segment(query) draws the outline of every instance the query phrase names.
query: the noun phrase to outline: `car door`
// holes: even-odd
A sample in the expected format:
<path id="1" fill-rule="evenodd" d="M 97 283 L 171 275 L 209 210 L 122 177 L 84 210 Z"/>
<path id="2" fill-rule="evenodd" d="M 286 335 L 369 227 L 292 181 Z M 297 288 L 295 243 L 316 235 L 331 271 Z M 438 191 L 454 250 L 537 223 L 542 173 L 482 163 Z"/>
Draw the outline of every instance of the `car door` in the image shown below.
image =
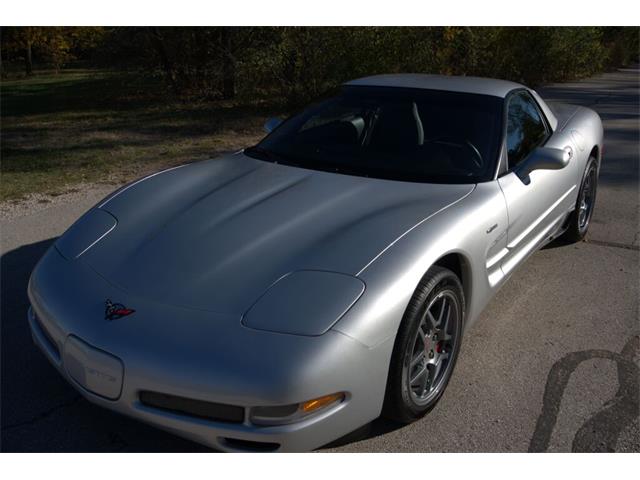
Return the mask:
<path id="1" fill-rule="evenodd" d="M 521 179 L 512 169 L 522 162 L 538 147 L 543 145 L 556 148 L 566 149 L 573 155 L 573 146 L 568 135 L 561 132 L 552 132 L 541 110 L 532 95 L 526 90 L 518 90 L 508 95 L 506 103 L 506 141 L 507 173 L 497 178 L 506 202 L 509 221 L 507 233 L 507 246 L 502 262 L 503 273 L 507 275 L 553 233 L 560 226 L 575 203 L 577 189 L 575 169 L 576 162 L 570 160 L 569 165 L 561 170 L 536 170 L 530 173 L 527 179 Z"/>

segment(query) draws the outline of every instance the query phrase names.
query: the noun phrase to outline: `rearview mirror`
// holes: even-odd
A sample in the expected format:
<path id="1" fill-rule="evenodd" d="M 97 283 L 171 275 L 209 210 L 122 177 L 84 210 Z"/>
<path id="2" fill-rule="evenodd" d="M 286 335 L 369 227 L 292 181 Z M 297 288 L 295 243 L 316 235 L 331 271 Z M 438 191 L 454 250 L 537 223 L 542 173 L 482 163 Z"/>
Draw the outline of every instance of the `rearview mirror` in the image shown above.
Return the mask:
<path id="1" fill-rule="evenodd" d="M 264 129 L 266 133 L 270 133 L 282 123 L 282 120 L 278 118 L 274 117 L 272 117 L 267 120 L 264 125 Z"/>
<path id="2" fill-rule="evenodd" d="M 523 182 L 527 179 L 530 173 L 536 170 L 558 170 L 564 168 L 568 165 L 573 153 L 571 148 L 563 149 L 543 147 L 539 147 L 531 153 L 527 159 L 515 167 L 514 171 Z"/>

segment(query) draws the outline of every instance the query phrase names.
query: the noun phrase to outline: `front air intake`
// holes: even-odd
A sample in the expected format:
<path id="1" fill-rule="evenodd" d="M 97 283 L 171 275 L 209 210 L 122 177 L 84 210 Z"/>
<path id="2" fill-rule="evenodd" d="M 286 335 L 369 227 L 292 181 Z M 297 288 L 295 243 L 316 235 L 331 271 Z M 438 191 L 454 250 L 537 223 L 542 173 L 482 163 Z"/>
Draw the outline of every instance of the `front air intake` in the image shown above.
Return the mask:
<path id="1" fill-rule="evenodd" d="M 145 391 L 139 393 L 139 398 L 142 404 L 149 407 L 177 414 L 205 419 L 218 422 L 237 423 L 242 423 L 244 419 L 244 408 L 242 407 L 198 400 L 155 392 Z"/>

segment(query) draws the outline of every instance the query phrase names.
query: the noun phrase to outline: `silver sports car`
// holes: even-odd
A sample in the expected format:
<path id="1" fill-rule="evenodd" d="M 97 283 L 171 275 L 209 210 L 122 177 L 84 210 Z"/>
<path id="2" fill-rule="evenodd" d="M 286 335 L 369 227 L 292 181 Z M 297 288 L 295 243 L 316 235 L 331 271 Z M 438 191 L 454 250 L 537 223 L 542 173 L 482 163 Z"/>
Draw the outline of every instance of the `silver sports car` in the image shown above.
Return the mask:
<path id="1" fill-rule="evenodd" d="M 282 122 L 272 119 L 265 126 L 270 133 L 257 145 L 231 155 L 162 171 L 120 188 L 82 216 L 45 254 L 30 277 L 28 317 L 34 340 L 58 371 L 90 401 L 209 446 L 226 451 L 300 451 L 318 448 L 383 415 L 406 423 L 432 409 L 444 392 L 459 354 L 462 336 L 502 284 L 529 255 L 558 236 L 574 242 L 584 238 L 594 207 L 604 137 L 600 117 L 590 109 L 566 105 L 547 105 L 534 91 L 516 83 L 491 79 L 406 74 L 376 76 L 350 81 L 337 93 Z"/>

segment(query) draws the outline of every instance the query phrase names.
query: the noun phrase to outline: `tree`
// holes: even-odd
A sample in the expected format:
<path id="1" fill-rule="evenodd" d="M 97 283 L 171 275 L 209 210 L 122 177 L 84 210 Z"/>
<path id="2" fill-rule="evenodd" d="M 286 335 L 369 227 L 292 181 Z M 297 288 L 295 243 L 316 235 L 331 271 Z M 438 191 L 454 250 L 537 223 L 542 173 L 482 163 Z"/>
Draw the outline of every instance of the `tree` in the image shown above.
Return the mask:
<path id="1" fill-rule="evenodd" d="M 34 56 L 44 63 L 51 65 L 58 72 L 66 63 L 75 58 L 74 51 L 91 48 L 98 44 L 104 32 L 104 28 L 98 27 L 7 27 L 2 29 L 2 48 L 6 56 L 22 58 L 26 75 L 30 77 L 33 73 Z"/>
<path id="2" fill-rule="evenodd" d="M 3 49 L 9 54 L 20 55 L 24 62 L 25 74 L 30 77 L 33 73 L 33 47 L 40 42 L 42 35 L 42 27 L 5 27 L 3 30 L 3 39 L 2 37 Z"/>

